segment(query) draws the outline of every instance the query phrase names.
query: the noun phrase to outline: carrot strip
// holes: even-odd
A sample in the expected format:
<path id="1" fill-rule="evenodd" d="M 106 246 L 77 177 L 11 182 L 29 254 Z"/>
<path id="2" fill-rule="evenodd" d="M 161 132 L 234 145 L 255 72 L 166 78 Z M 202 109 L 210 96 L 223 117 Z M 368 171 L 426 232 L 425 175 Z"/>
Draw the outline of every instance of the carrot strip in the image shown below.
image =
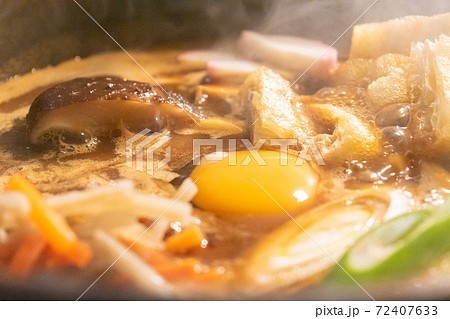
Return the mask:
<path id="1" fill-rule="evenodd" d="M 197 259 L 191 258 L 182 258 L 184 259 L 179 259 L 156 265 L 152 266 L 156 271 L 167 280 L 170 282 L 174 282 L 182 280 L 186 280 L 188 278 L 193 278 L 197 275 L 196 268 L 200 271 L 201 265 Z"/>
<path id="2" fill-rule="evenodd" d="M 224 279 L 224 271 L 219 268 L 211 268 L 203 264 L 198 260 L 194 258 L 185 258 L 181 259 L 176 259 L 169 262 L 164 263 L 155 265 L 153 267 L 160 275 L 170 282 L 189 281 L 193 281 L 198 283 L 202 283 L 218 281 Z"/>
<path id="3" fill-rule="evenodd" d="M 4 261 L 8 259 L 9 258 L 11 254 L 11 250 L 12 250 L 9 244 L 0 244 L 0 261 Z"/>
<path id="4" fill-rule="evenodd" d="M 153 269 L 165 279 L 170 282 L 189 281 L 194 281 L 200 283 L 220 281 L 224 279 L 224 272 L 219 268 L 210 268 L 194 258 L 174 258 L 170 256 L 166 252 L 155 249 L 149 249 L 136 243 L 131 249 L 147 263 L 152 266 Z"/>
<path id="5" fill-rule="evenodd" d="M 218 267 L 217 268 L 213 268 L 201 273 L 194 277 L 195 281 L 199 283 L 205 283 L 216 282 L 225 280 L 226 276 L 225 274 L 225 270 Z"/>
<path id="6" fill-rule="evenodd" d="M 165 243 L 166 249 L 172 252 L 180 252 L 188 250 L 199 247 L 201 247 L 202 242 L 205 238 L 199 227 L 193 225 L 192 227 L 185 229 L 178 233 L 168 238 Z"/>
<path id="7" fill-rule="evenodd" d="M 53 270 L 72 265 L 71 264 L 71 263 L 66 257 L 56 253 L 50 248 L 45 252 L 44 263 L 44 267 L 47 269 Z"/>
<path id="8" fill-rule="evenodd" d="M 79 267 L 85 266 L 91 258 L 92 253 L 89 246 L 80 241 L 63 217 L 59 215 L 47 206 L 38 190 L 37 190 L 22 177 L 16 175 L 11 177 L 6 187 L 6 190 L 22 192 L 29 200 L 31 207 L 31 211 L 30 216 L 31 220 L 35 222 L 50 246 L 55 252 L 64 256 L 73 264 Z"/>
<path id="9" fill-rule="evenodd" d="M 160 264 L 163 264 L 171 261 L 171 258 L 166 254 L 162 251 L 155 249 L 147 249 L 149 248 L 143 246 L 138 243 L 136 243 L 131 249 L 147 263 L 152 266 Z"/>
<path id="10" fill-rule="evenodd" d="M 32 234 L 34 235 L 29 235 L 23 238 L 18 245 L 17 249 L 15 251 L 9 266 L 9 270 L 12 275 L 18 278 L 23 279 L 29 276 L 34 267 L 45 248 L 46 244 L 45 240 L 42 235 Z"/>
<path id="11" fill-rule="evenodd" d="M 149 248 L 137 242 L 131 248 L 140 258 L 148 264 L 160 275 L 169 282 L 175 282 L 188 281 L 195 282 L 200 284 L 205 283 L 217 282 L 225 279 L 226 278 L 223 267 L 209 267 L 197 259 L 192 257 L 180 258 L 176 258 L 171 255 L 169 251 Z M 185 233 L 187 231 L 188 236 L 184 237 L 181 232 L 169 238 L 169 239 L 177 235 L 177 242 L 183 238 L 192 239 L 192 235 L 191 228 L 184 230 Z M 203 241 L 203 235 L 198 228 L 194 230 L 196 238 L 197 246 L 201 243 L 200 237 Z M 125 244 L 131 245 L 130 241 Z M 202 235 L 201 237 L 198 234 Z"/>

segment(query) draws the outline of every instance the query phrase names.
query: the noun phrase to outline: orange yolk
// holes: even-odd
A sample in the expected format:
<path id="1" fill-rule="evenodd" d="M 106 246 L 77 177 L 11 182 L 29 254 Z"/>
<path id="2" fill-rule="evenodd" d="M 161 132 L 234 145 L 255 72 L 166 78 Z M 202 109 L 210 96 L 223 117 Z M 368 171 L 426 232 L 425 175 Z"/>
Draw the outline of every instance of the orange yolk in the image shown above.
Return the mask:
<path id="1" fill-rule="evenodd" d="M 224 216 L 253 215 L 268 215 L 295 211 L 299 211 L 312 201 L 316 195 L 319 178 L 317 174 L 308 163 L 300 161 L 294 156 L 274 151 L 240 151 L 229 153 L 225 159 L 214 162 L 204 162 L 195 168 L 191 175 L 191 179 L 197 183 L 198 191 L 193 202 L 200 208 L 217 213 Z"/>

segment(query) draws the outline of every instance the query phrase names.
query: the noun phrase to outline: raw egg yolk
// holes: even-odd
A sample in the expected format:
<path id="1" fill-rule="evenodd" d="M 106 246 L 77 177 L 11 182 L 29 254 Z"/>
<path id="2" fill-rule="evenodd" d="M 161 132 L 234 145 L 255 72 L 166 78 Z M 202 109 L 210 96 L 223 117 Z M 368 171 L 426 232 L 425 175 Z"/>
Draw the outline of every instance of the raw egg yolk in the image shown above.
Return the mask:
<path id="1" fill-rule="evenodd" d="M 299 161 L 295 156 L 273 151 L 259 151 L 253 156 L 256 151 L 239 151 L 231 153 L 224 159 L 214 162 L 204 162 L 195 168 L 191 175 L 191 179 L 197 183 L 198 191 L 193 201 L 200 208 L 226 216 L 251 215 L 267 215 L 281 213 L 285 210 L 289 212 L 300 210 L 310 203 L 316 195 L 319 178 L 317 174 L 308 163 Z"/>

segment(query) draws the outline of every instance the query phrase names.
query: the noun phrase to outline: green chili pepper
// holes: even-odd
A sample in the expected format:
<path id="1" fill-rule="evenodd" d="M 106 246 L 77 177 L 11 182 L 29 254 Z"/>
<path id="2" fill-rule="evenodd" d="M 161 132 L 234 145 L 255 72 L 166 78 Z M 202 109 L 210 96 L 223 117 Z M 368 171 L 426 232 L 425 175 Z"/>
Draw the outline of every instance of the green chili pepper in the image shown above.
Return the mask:
<path id="1" fill-rule="evenodd" d="M 383 223 L 370 231 L 362 237 L 350 248 L 339 262 L 340 266 L 336 265 L 326 277 L 325 282 L 330 283 L 348 283 L 353 282 L 352 278 L 359 282 L 377 282 L 381 280 L 401 278 L 415 273 L 429 265 L 450 250 L 450 197 L 443 204 L 432 209 L 417 210 L 403 215 Z"/>

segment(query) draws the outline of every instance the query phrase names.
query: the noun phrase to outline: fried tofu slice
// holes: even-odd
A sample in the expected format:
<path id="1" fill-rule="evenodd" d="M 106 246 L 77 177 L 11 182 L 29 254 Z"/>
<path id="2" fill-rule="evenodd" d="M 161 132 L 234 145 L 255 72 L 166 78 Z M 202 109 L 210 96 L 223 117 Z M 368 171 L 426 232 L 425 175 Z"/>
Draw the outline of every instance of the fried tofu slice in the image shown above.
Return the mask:
<path id="1" fill-rule="evenodd" d="M 350 58 L 376 58 L 387 53 L 397 53 L 409 55 L 411 47 L 411 43 L 418 42 L 423 42 L 428 39 L 432 41 L 438 38 L 442 33 L 450 37 L 450 13 L 446 13 L 429 17 L 427 16 L 408 16 L 379 23 L 372 23 L 356 25 L 353 30 L 352 43 L 350 54 Z"/>
<path id="2" fill-rule="evenodd" d="M 303 141 L 311 132 L 309 123 L 307 117 L 302 113 L 301 106 L 295 94 L 290 88 L 290 84 L 278 74 L 266 67 L 262 67 L 248 76 L 241 89 L 241 106 L 243 113 L 247 112 L 250 120 L 252 141 L 257 141 L 261 139 L 280 138 L 295 138 Z"/>
<path id="3" fill-rule="evenodd" d="M 413 127 L 418 147 L 429 154 L 437 155 L 450 154 L 450 37 L 442 35 L 437 40 L 431 41 L 420 42 L 413 45 L 411 51 L 411 74 L 410 81 L 412 94 L 414 118 Z"/>
<path id="4" fill-rule="evenodd" d="M 307 97 L 297 96 L 290 88 L 289 83 L 276 73 L 266 68 L 262 67 L 249 76 L 241 89 L 241 107 L 251 114 L 251 120 L 253 124 L 251 128 L 254 143 L 261 139 L 288 138 L 294 138 L 298 140 L 299 144 L 303 144 L 308 139 L 313 140 L 325 161 L 329 160 L 336 163 L 351 159 L 359 159 L 373 157 L 379 153 L 378 134 L 374 128 L 356 116 L 345 111 L 331 104 L 310 103 Z M 316 131 L 319 125 L 329 124 L 332 129 L 326 133 Z"/>

